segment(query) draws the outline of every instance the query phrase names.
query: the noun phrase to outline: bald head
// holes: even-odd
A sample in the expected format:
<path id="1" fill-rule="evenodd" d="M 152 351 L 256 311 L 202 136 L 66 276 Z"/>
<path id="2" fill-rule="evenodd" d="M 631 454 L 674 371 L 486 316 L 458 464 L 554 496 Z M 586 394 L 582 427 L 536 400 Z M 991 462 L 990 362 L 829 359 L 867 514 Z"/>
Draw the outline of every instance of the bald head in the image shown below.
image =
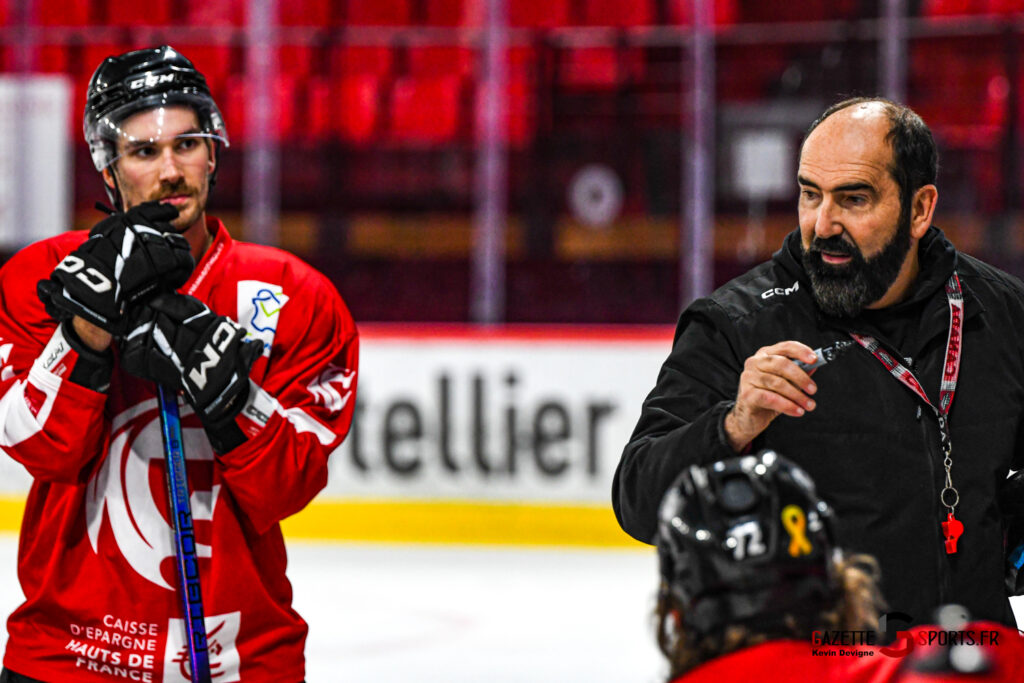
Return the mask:
<path id="1" fill-rule="evenodd" d="M 830 106 L 809 127 L 801 147 L 801 160 L 807 142 L 825 122 L 846 126 L 852 134 L 868 135 L 873 138 L 880 133 L 879 124 L 884 128 L 883 139 L 890 149 L 889 171 L 899 188 L 902 208 L 907 211 L 913 194 L 923 186 L 936 184 L 938 168 L 938 151 L 931 131 L 922 119 L 910 108 L 884 98 L 857 97 L 841 101 Z"/>

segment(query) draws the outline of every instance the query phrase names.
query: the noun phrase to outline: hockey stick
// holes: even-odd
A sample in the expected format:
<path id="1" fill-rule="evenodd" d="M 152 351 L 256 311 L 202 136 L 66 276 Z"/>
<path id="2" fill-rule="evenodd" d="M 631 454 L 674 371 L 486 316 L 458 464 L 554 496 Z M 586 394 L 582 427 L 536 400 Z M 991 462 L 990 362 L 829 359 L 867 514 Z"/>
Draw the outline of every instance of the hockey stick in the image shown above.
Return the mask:
<path id="1" fill-rule="evenodd" d="M 193 683 L 210 683 L 211 677 L 195 538 L 188 489 L 179 413 L 176 393 L 158 384 L 158 394 L 162 432 L 167 470 L 167 480 L 170 514 L 173 519 L 177 563 L 178 589 L 182 604 L 189 660 L 191 667 Z"/>

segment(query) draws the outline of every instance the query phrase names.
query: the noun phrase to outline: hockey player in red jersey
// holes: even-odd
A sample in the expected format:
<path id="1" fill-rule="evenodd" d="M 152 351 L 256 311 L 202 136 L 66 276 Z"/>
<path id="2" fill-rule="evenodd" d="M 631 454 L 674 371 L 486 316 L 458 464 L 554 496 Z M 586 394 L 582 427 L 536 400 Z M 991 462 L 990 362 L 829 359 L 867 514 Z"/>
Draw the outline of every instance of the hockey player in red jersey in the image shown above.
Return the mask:
<path id="1" fill-rule="evenodd" d="M 352 317 L 335 289 L 323 276 L 289 253 L 233 240 L 221 222 L 206 215 L 206 203 L 227 138 L 224 123 L 202 75 L 178 51 L 166 46 L 107 58 L 89 83 L 84 128 L 93 159 L 117 211 L 88 232 L 68 232 L 24 248 L 0 269 L 0 347 L 6 350 L 0 373 L 0 449 L 33 475 L 19 543 L 18 574 L 26 599 L 7 620 L 9 638 L 3 662 L 5 681 L 188 681 L 190 675 L 176 580 L 155 383 L 178 390 L 213 681 L 298 682 L 304 679 L 305 622 L 292 608 L 280 520 L 302 509 L 326 483 L 328 457 L 347 434 L 355 402 L 358 338 Z"/>

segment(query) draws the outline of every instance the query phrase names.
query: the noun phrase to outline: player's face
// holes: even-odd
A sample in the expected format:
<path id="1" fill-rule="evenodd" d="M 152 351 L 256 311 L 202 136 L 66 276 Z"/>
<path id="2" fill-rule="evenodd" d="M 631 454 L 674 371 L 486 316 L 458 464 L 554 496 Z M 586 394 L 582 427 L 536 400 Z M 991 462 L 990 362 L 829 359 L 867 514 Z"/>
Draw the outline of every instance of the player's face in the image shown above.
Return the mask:
<path id="1" fill-rule="evenodd" d="M 209 178 L 215 164 L 209 140 L 199 137 L 189 137 L 200 131 L 197 115 L 190 107 L 168 106 L 144 111 L 127 118 L 121 124 L 122 138 L 117 142 L 119 159 L 112 165 L 126 209 L 150 200 L 158 200 L 175 206 L 180 214 L 172 224 L 182 233 L 203 219 L 209 188 Z"/>
<path id="2" fill-rule="evenodd" d="M 911 242 L 909 215 L 901 215 L 900 190 L 890 171 L 893 151 L 885 138 L 891 124 L 879 102 L 866 105 L 855 105 L 835 113 L 819 125 L 806 140 L 801 155 L 798 177 L 800 192 L 798 210 L 804 264 L 813 285 L 815 297 L 826 312 L 835 315 L 851 316 L 883 297 L 896 281 L 908 258 Z"/>

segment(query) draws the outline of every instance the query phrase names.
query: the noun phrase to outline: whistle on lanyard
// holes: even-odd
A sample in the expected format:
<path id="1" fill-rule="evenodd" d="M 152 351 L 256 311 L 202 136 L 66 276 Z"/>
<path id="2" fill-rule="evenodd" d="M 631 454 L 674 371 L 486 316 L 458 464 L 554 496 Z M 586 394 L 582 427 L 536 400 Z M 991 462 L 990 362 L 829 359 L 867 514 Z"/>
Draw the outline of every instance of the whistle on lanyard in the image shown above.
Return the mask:
<path id="1" fill-rule="evenodd" d="M 814 350 L 816 360 L 812 363 L 807 363 L 800 361 L 794 361 L 798 367 L 808 372 L 833 361 L 854 344 L 853 340 L 840 340 L 827 347 L 822 347 Z"/>
<path id="2" fill-rule="evenodd" d="M 957 541 L 962 534 L 964 529 L 963 523 L 955 518 L 953 511 L 947 514 L 947 520 L 941 523 L 942 528 L 945 539 L 945 549 L 947 554 L 953 554 L 957 553 Z"/>

